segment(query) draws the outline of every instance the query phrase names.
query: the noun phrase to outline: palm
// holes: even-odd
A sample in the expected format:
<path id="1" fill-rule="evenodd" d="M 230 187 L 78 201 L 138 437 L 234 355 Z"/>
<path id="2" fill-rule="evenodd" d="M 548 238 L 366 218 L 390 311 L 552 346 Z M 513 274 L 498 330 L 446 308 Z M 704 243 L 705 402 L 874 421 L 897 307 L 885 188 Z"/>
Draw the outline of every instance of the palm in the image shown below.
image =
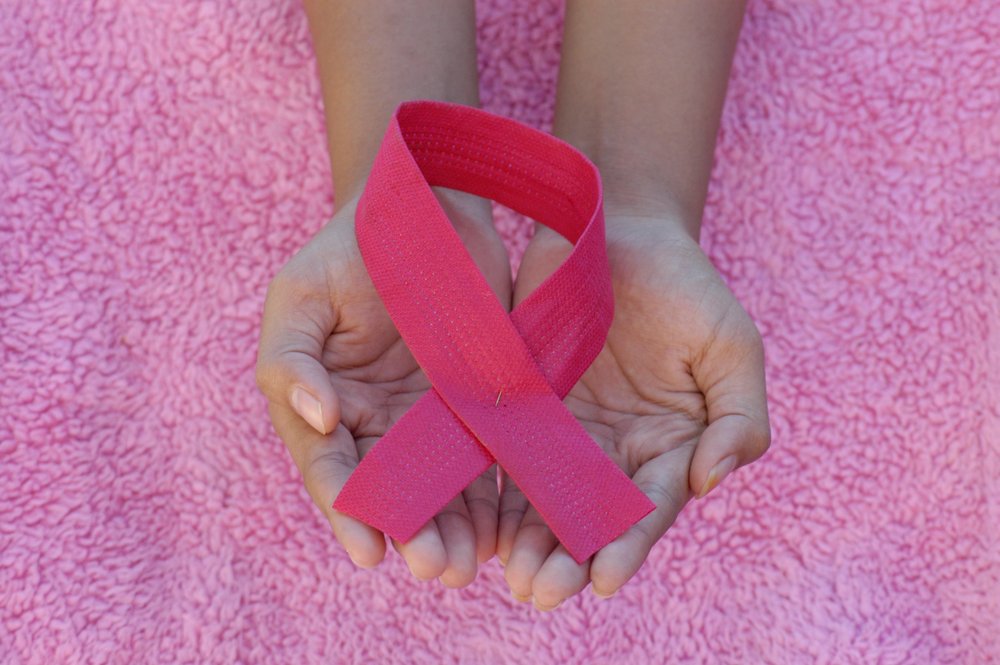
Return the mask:
<path id="1" fill-rule="evenodd" d="M 732 358 L 723 340 L 753 338 L 753 325 L 693 239 L 662 220 L 645 220 L 617 217 L 608 219 L 608 249 L 615 295 L 615 317 L 604 348 L 564 402 L 602 448 L 658 506 L 657 511 L 583 565 L 576 565 L 533 510 L 506 481 L 502 511 L 508 518 L 501 526 L 500 558 L 509 557 L 507 576 L 516 596 L 534 595 L 540 606 L 551 605 L 583 588 L 591 578 L 605 577 L 601 586 L 617 588 L 640 566 L 650 548 L 691 497 L 689 474 L 695 449 L 708 424 L 710 380 L 726 372 Z M 524 257 L 515 288 L 515 303 L 523 299 L 567 257 L 571 245 L 552 231 L 541 227 Z M 523 518 L 512 506 L 525 506 Z"/>
<path id="2" fill-rule="evenodd" d="M 335 220 L 317 235 L 318 242 L 308 246 L 325 253 L 323 263 L 307 261 L 323 272 L 322 279 L 329 289 L 328 297 L 338 314 L 334 329 L 325 342 L 321 360 L 329 375 L 330 381 L 341 401 L 341 423 L 355 439 L 360 455 L 364 455 L 374 444 L 429 387 L 429 383 L 399 335 L 368 276 L 354 237 L 353 224 Z"/>
<path id="3" fill-rule="evenodd" d="M 285 439 L 303 473 L 308 490 L 318 505 L 328 507 L 353 468 L 402 415 L 429 389 L 431 385 L 399 335 L 367 273 L 357 245 L 353 223 L 356 201 L 342 207 L 332 220 L 283 268 L 281 279 L 296 284 L 302 300 L 323 301 L 314 322 L 317 334 L 325 334 L 320 360 L 339 403 L 339 423 L 326 442 L 313 445 L 309 453 L 296 454 L 295 438 L 317 436 L 301 426 Z M 496 467 L 492 468 L 472 483 L 406 544 L 392 541 L 415 575 L 423 579 L 438 577 L 449 586 L 465 586 L 475 577 L 477 558 L 480 563 L 494 554 L 497 516 Z M 509 307 L 511 289 L 507 254 L 490 224 L 489 207 L 470 206 L 435 188 L 436 195 L 483 273 L 505 307 Z M 330 522 L 345 547 L 369 552 L 380 547 L 381 533 L 333 510 Z M 291 433 L 287 407 L 271 404 L 272 419 L 281 433 L 283 422 Z"/>
<path id="4" fill-rule="evenodd" d="M 604 349 L 567 398 L 567 406 L 585 423 L 605 450 L 631 475 L 651 460 L 676 449 L 687 449 L 687 455 L 678 454 L 678 464 L 683 463 L 683 477 L 676 487 L 668 488 L 677 502 L 687 500 L 687 465 L 694 445 L 707 424 L 705 396 L 692 375 L 692 365 L 713 337 L 727 327 L 747 324 L 744 313 L 695 243 L 685 236 L 665 233 L 660 228 L 630 224 L 611 219 L 608 243 L 616 300 L 615 322 L 610 330 Z"/>

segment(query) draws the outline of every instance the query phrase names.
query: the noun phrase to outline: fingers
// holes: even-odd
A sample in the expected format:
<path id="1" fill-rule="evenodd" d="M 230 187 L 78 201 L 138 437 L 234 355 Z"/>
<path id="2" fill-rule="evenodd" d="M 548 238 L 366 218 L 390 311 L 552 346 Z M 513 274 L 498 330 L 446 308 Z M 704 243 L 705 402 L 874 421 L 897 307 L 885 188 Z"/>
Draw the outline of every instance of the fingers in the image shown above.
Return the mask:
<path id="1" fill-rule="evenodd" d="M 761 457 L 769 447 L 771 439 L 766 397 L 763 342 L 758 331 L 742 308 L 736 307 L 733 314 L 722 322 L 720 332 L 699 361 L 692 366 L 694 379 L 705 396 L 709 426 L 701 436 L 690 467 L 689 480 L 691 489 L 699 499 L 717 486 L 725 476 L 737 468 Z"/>
<path id="2" fill-rule="evenodd" d="M 654 545 L 672 524 L 690 497 L 688 486 L 688 466 L 694 447 L 693 443 L 684 445 L 655 457 L 641 466 L 633 477 L 633 481 L 656 505 L 655 510 L 638 522 L 627 531 L 595 554 L 590 567 L 590 575 L 593 593 L 603 597 L 611 596 L 638 571 Z"/>
<path id="3" fill-rule="evenodd" d="M 316 284 L 303 277 L 297 277 L 295 272 L 287 267 L 270 283 L 265 301 L 256 372 L 257 385 L 270 402 L 288 405 L 315 430 L 324 434 L 334 431 L 340 419 L 340 404 L 321 361 L 324 344 L 334 328 L 335 316 L 324 284 Z"/>
<path id="4" fill-rule="evenodd" d="M 476 547 L 476 558 L 478 563 L 484 563 L 494 556 L 497 550 L 499 499 L 497 483 L 497 471 L 498 467 L 495 463 L 489 469 L 470 484 L 463 492 L 466 506 L 475 531 Z"/>
<path id="5" fill-rule="evenodd" d="M 498 497 L 494 465 L 470 484 L 468 488 L 457 496 L 406 544 L 392 538 L 393 547 L 403 556 L 415 578 L 429 580 L 438 577 L 444 585 L 453 588 L 466 587 L 476 579 L 478 564 L 491 558 L 495 552 Z"/>
<path id="6" fill-rule="evenodd" d="M 499 469 L 503 477 L 497 545 L 497 555 L 505 567 L 505 578 L 515 599 L 524 602 L 532 600 L 537 609 L 547 611 L 555 608 L 565 599 L 579 592 L 589 581 L 589 561 L 579 564 L 572 558 L 509 476 Z"/>
<path id="7" fill-rule="evenodd" d="M 444 585 L 453 588 L 466 587 L 475 580 L 479 563 L 487 560 L 493 555 L 495 548 L 498 500 L 494 467 L 475 480 L 464 492 L 459 494 L 433 519 L 426 524 L 406 544 L 391 538 L 394 547 L 404 559 L 413 575 L 422 580 L 439 578 Z"/>
<path id="8" fill-rule="evenodd" d="M 498 465 L 498 474 L 501 479 L 502 488 L 500 496 L 499 521 L 497 532 L 497 539 L 496 554 L 502 565 L 506 566 L 510 556 L 514 541 L 523 518 L 529 506 L 529 501 L 507 474 Z"/>
<path id="9" fill-rule="evenodd" d="M 289 407 L 273 401 L 269 406 L 270 416 L 277 432 L 284 442 L 303 477 L 305 488 L 330 524 L 335 536 L 355 563 L 362 567 L 374 567 L 385 557 L 385 539 L 381 532 L 356 519 L 333 509 L 332 504 L 358 462 L 358 453 L 354 438 L 341 424 L 329 435 L 319 434 L 310 427 Z"/>
<path id="10" fill-rule="evenodd" d="M 504 575 L 514 597 L 521 601 L 529 600 L 532 596 L 534 578 L 558 544 L 558 540 L 532 505 L 528 507 L 517 531 L 504 571 Z"/>
<path id="11" fill-rule="evenodd" d="M 460 492 L 435 518 L 447 556 L 446 568 L 440 575 L 441 583 L 448 587 L 457 588 L 467 586 L 475 580 L 477 569 L 476 533 L 463 496 Z"/>
<path id="12" fill-rule="evenodd" d="M 737 467 L 757 459 L 767 447 L 769 435 L 757 423 L 744 415 L 725 415 L 714 421 L 701 435 L 690 474 L 691 489 L 699 488 L 695 498 L 703 498 Z"/>
<path id="13" fill-rule="evenodd" d="M 448 556 L 436 521 L 432 519 L 427 522 L 408 542 L 402 543 L 395 538 L 391 539 L 393 546 L 405 560 L 412 574 L 420 580 L 429 580 L 438 577 L 444 573 L 448 563 Z"/>
<path id="14" fill-rule="evenodd" d="M 563 546 L 559 545 L 548 557 L 532 581 L 532 596 L 535 608 L 545 611 L 553 610 L 566 599 L 580 592 L 590 580 L 591 558 L 579 565 Z"/>
<path id="15" fill-rule="evenodd" d="M 465 491 L 457 496 L 406 544 L 392 538 L 393 546 L 403 557 L 414 576 L 423 581 L 439 577 L 443 585 L 453 588 L 466 587 L 475 580 L 479 564 L 491 558 L 495 550 L 498 497 L 494 466 L 475 480 Z"/>
<path id="16" fill-rule="evenodd" d="M 672 524 L 690 497 L 687 472 L 694 449 L 693 442 L 662 454 L 643 465 L 635 474 L 633 481 L 656 505 L 656 509 L 614 541 L 597 552 L 591 560 L 578 564 L 559 542 L 537 512 L 505 477 L 505 492 L 501 498 L 502 510 L 506 501 L 509 511 L 501 516 L 498 556 L 506 557 L 505 578 L 515 599 L 523 601 L 532 600 L 539 610 L 551 610 L 581 590 L 592 580 L 595 594 L 606 597 L 612 595 L 638 571 L 654 545 Z M 505 542 L 510 536 L 504 532 L 519 514 L 523 514 L 507 554 L 501 555 L 499 551 L 508 549 Z"/>

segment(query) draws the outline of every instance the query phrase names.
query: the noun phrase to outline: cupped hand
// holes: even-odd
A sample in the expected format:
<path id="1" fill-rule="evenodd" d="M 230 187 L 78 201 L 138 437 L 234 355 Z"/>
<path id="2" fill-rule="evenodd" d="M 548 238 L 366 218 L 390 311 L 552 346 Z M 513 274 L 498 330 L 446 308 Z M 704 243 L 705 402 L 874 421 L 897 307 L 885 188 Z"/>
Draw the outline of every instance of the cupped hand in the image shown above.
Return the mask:
<path id="1" fill-rule="evenodd" d="M 330 507 L 354 468 L 385 432 L 431 385 L 401 339 L 367 273 L 356 241 L 354 221 L 357 197 L 341 204 L 331 220 L 284 266 L 269 286 L 265 302 L 256 374 L 258 386 L 268 399 L 271 420 L 302 474 L 307 491 L 330 524 L 335 535 L 357 566 L 376 566 L 385 556 L 385 538 L 381 532 Z M 415 576 L 421 579 L 439 578 L 446 586 L 463 587 L 476 577 L 477 565 L 495 554 L 498 510 L 496 464 L 461 493 L 405 544 L 390 539 Z M 433 191 L 496 295 L 509 310 L 511 285 L 508 255 L 493 227 L 489 200 L 434 186 Z"/>
<path id="2" fill-rule="evenodd" d="M 532 599 L 538 609 L 551 609 L 592 582 L 593 592 L 604 597 L 612 594 L 637 572 L 652 548 L 693 495 L 705 495 L 730 471 L 758 459 L 771 444 L 765 392 L 763 345 L 756 327 L 684 226 L 668 216 L 654 218 L 607 213 L 607 240 L 615 297 L 615 317 L 602 352 L 565 399 L 565 404 L 607 453 L 657 506 L 654 511 L 581 565 L 576 563 L 508 476 L 503 475 L 497 553 L 505 568 L 505 577 L 515 598 L 524 601 Z M 514 290 L 515 305 L 566 259 L 571 247 L 568 240 L 540 225 L 521 263 Z"/>

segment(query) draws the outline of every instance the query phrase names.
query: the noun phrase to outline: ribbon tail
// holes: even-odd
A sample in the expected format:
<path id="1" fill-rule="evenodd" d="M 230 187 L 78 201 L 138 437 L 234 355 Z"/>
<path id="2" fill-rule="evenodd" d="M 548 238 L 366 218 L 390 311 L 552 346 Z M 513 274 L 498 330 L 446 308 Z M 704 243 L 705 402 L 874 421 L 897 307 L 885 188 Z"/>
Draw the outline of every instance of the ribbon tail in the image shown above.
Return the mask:
<path id="1" fill-rule="evenodd" d="M 365 523 L 404 543 L 408 542 L 420 529 L 473 481 L 496 461 L 432 389 L 419 399 L 366 455 L 338 495 L 332 507 Z"/>

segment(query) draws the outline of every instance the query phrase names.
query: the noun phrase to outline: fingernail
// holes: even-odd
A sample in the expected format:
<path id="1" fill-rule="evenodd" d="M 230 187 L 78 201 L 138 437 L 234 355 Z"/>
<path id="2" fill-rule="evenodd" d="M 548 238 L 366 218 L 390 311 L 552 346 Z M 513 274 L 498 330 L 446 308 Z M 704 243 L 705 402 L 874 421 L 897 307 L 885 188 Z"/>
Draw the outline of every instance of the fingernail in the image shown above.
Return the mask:
<path id="1" fill-rule="evenodd" d="M 516 601 L 521 602 L 526 602 L 532 599 L 531 595 L 527 596 L 523 596 L 519 595 L 512 591 L 511 590 L 511 595 Z"/>
<path id="2" fill-rule="evenodd" d="M 591 591 L 592 589 L 593 594 L 600 598 L 605 599 L 612 597 L 616 592 L 616 590 L 606 594 L 602 592 L 597 590 L 595 587 L 591 586 Z"/>
<path id="3" fill-rule="evenodd" d="M 322 408 L 320 402 L 312 395 L 300 386 L 296 386 L 293 390 L 291 396 L 291 402 L 293 409 L 315 429 L 321 433 L 326 434 L 322 413 Z"/>
<path id="4" fill-rule="evenodd" d="M 702 498 L 714 488 L 736 467 L 737 461 L 737 455 L 733 454 L 728 456 L 718 463 L 713 468 L 710 473 L 697 497 L 698 499 Z"/>

